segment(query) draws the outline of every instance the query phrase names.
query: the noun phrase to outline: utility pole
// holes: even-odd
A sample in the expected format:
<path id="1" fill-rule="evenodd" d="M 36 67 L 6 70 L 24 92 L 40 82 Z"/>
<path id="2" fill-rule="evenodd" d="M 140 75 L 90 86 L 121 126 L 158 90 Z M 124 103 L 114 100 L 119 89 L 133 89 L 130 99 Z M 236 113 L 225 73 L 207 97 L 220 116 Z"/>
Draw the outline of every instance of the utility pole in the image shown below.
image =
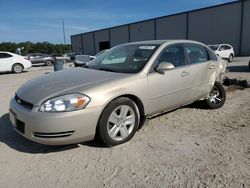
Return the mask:
<path id="1" fill-rule="evenodd" d="M 66 40 L 65 33 L 64 20 L 65 19 L 62 19 L 63 32 L 64 42 L 65 46 L 66 44 Z"/>

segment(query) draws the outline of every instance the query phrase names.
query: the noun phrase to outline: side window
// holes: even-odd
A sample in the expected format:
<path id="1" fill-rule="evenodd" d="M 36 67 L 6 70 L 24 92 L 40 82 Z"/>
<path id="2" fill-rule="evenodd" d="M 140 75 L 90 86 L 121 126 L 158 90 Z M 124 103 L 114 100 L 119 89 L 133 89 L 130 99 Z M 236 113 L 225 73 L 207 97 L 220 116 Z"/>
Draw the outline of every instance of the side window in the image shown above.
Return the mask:
<path id="1" fill-rule="evenodd" d="M 12 55 L 5 53 L 0 53 L 0 58 L 8 58 L 12 57 Z"/>
<path id="2" fill-rule="evenodd" d="M 223 51 L 227 49 L 226 48 L 225 45 L 222 45 L 219 49 L 219 51 Z"/>
<path id="3" fill-rule="evenodd" d="M 186 65 L 185 56 L 184 50 L 182 45 L 172 45 L 174 46 L 170 46 L 164 49 L 160 55 L 157 60 L 157 64 L 159 64 L 163 62 L 167 62 L 171 63 L 176 67 L 177 67 L 181 66 Z"/>
<path id="4" fill-rule="evenodd" d="M 185 48 L 187 56 L 189 60 L 189 63 L 192 64 L 208 61 L 209 59 L 208 54 L 204 47 L 199 45 L 186 45 Z"/>

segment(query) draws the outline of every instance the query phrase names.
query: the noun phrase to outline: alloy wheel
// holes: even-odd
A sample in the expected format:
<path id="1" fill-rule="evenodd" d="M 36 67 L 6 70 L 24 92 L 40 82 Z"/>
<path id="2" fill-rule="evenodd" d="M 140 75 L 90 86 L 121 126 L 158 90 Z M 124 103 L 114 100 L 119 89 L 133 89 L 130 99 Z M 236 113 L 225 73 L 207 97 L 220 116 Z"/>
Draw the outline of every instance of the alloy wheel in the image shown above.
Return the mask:
<path id="1" fill-rule="evenodd" d="M 21 73 L 23 69 L 21 65 L 15 65 L 13 69 L 15 73 Z"/>
<path id="2" fill-rule="evenodd" d="M 116 141 L 121 141 L 125 139 L 130 135 L 134 128 L 136 120 L 135 113 L 131 107 L 126 105 L 121 105 L 113 110 L 108 120 L 107 125 L 108 135 L 109 133 L 110 138 Z"/>
<path id="3" fill-rule="evenodd" d="M 210 93 L 208 98 L 210 102 L 214 104 L 218 104 L 223 101 L 223 98 L 220 92 L 220 89 L 216 86 L 214 86 L 214 87 Z"/>

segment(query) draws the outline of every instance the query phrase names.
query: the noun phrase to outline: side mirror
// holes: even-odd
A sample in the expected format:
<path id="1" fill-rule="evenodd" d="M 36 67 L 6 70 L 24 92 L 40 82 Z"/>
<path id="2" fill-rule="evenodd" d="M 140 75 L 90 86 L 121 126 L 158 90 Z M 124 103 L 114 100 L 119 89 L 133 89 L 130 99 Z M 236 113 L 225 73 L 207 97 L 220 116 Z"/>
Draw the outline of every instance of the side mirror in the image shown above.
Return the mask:
<path id="1" fill-rule="evenodd" d="M 175 66 L 171 63 L 167 62 L 163 62 L 161 63 L 155 68 L 156 72 L 161 73 L 159 74 L 164 74 L 165 71 L 171 70 L 175 68 Z"/>

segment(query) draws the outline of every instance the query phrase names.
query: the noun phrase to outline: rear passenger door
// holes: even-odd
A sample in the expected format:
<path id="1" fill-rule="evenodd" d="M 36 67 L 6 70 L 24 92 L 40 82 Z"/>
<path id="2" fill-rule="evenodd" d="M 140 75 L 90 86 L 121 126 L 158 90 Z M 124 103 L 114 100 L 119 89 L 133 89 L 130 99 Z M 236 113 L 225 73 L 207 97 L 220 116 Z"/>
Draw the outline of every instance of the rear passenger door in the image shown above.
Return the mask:
<path id="1" fill-rule="evenodd" d="M 13 62 L 13 58 L 12 55 L 11 55 L 7 53 L 1 52 L 0 55 L 0 71 L 11 71 L 11 67 L 12 67 L 14 60 Z"/>
<path id="2" fill-rule="evenodd" d="M 192 85 L 190 89 L 190 98 L 195 99 L 202 97 L 209 93 L 213 84 L 215 78 L 216 72 L 216 60 L 212 60 L 209 55 L 207 49 L 203 46 L 199 44 L 189 43 L 185 43 L 187 44 L 184 44 L 185 53 L 188 61 L 189 67 L 190 77 Z"/>

